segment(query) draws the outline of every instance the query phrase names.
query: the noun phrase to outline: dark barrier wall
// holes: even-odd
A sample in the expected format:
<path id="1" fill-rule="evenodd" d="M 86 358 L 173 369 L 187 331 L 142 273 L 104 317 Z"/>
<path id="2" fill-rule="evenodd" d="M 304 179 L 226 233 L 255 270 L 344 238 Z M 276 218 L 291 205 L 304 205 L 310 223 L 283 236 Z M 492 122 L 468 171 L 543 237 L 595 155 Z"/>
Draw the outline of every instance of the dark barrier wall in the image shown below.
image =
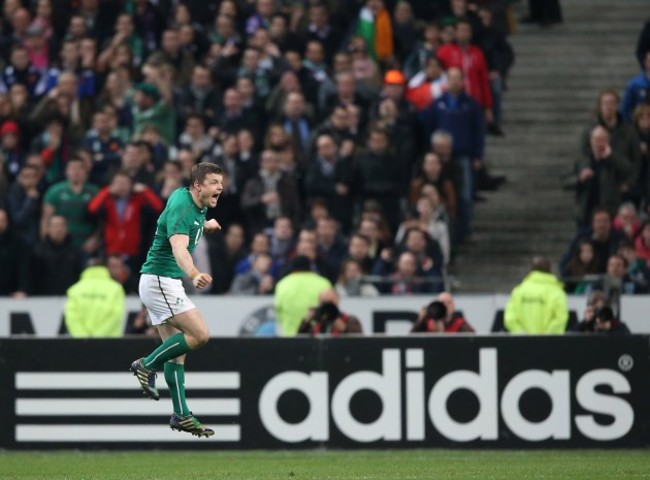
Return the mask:
<path id="1" fill-rule="evenodd" d="M 167 425 L 172 406 L 166 389 L 158 403 L 142 397 L 128 364 L 155 346 L 154 340 L 0 340 L 0 448 L 20 449 L 35 448 L 311 448 L 323 446 L 341 448 L 477 447 L 482 448 L 562 447 L 628 447 L 649 445 L 650 374 L 648 336 L 626 337 L 419 337 L 334 339 L 213 339 L 205 348 L 189 356 L 187 382 L 189 405 L 204 423 L 214 427 L 217 435 L 208 440 L 170 431 Z M 166 388 L 162 374 L 158 377 L 159 388 Z"/>

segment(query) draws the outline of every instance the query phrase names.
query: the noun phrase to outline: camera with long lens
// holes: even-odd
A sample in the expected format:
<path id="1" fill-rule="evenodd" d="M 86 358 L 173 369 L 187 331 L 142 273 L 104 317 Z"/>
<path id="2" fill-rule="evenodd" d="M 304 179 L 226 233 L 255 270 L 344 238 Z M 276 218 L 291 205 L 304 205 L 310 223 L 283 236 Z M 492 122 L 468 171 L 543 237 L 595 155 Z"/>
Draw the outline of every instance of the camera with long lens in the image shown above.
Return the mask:
<path id="1" fill-rule="evenodd" d="M 340 312 L 336 304 L 329 302 L 323 302 L 314 310 L 313 319 L 322 325 L 325 330 L 329 330 L 332 326 L 335 320 L 340 316 Z"/>

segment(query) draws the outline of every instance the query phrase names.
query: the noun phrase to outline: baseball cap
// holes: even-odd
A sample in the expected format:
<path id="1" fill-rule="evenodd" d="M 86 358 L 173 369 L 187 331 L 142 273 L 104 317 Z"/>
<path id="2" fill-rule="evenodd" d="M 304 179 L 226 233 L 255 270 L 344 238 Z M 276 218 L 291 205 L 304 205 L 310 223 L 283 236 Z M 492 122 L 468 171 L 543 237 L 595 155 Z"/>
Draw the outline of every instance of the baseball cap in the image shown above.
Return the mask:
<path id="1" fill-rule="evenodd" d="M 141 82 L 134 87 L 136 91 L 139 91 L 147 95 L 152 97 L 156 100 L 159 100 L 161 97 L 159 90 L 154 84 L 146 82 Z"/>
<path id="2" fill-rule="evenodd" d="M 406 82 L 404 77 L 402 73 L 398 70 L 390 70 L 385 73 L 384 79 L 384 84 L 393 84 L 404 85 Z"/>
<path id="3" fill-rule="evenodd" d="M 19 128 L 17 123 L 13 121 L 5 121 L 0 128 L 0 137 L 1 137 L 7 134 L 12 134 L 17 136 L 19 133 Z"/>

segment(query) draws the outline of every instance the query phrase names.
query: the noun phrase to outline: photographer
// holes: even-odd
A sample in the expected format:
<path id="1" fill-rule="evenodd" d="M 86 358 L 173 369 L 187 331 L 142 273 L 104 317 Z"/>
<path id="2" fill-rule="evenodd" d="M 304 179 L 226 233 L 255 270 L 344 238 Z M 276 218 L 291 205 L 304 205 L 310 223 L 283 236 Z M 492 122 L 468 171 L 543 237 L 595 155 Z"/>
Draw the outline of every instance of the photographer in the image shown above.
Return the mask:
<path id="1" fill-rule="evenodd" d="M 608 306 L 597 309 L 595 313 L 593 322 L 593 332 L 595 333 L 607 335 L 630 335 L 631 333 L 627 325 L 619 320 L 615 314 L 612 308 Z"/>
<path id="2" fill-rule="evenodd" d="M 455 312 L 449 312 L 443 300 L 439 298 L 428 305 L 421 308 L 419 315 L 411 330 L 411 333 L 431 332 L 446 333 L 474 333 L 475 331 L 469 323 L 464 319 L 462 315 Z"/>
<path id="3" fill-rule="evenodd" d="M 335 336 L 345 334 L 349 334 L 362 333 L 362 328 L 358 318 L 344 313 L 339 310 L 339 299 L 338 295 L 334 289 L 329 289 L 322 292 L 319 297 L 319 302 L 318 306 L 309 310 L 306 317 L 300 326 L 298 333 L 309 333 L 313 335 L 320 334 L 330 334 Z"/>

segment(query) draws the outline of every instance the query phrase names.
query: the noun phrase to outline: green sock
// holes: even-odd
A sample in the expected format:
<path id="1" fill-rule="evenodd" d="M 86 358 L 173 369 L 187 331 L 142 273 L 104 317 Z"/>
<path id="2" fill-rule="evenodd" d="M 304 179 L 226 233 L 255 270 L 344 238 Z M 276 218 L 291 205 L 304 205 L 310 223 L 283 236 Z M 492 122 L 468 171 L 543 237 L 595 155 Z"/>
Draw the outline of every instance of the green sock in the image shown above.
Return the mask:
<path id="1" fill-rule="evenodd" d="M 191 414 L 186 403 L 184 380 L 184 365 L 171 362 L 166 362 L 164 365 L 164 371 L 165 379 L 169 389 L 173 404 L 174 413 L 180 416 L 185 416 Z"/>
<path id="2" fill-rule="evenodd" d="M 160 367 L 168 360 L 176 358 L 191 351 L 187 344 L 183 333 L 179 333 L 168 338 L 160 346 L 144 359 L 144 366 L 149 369 L 160 370 Z"/>

